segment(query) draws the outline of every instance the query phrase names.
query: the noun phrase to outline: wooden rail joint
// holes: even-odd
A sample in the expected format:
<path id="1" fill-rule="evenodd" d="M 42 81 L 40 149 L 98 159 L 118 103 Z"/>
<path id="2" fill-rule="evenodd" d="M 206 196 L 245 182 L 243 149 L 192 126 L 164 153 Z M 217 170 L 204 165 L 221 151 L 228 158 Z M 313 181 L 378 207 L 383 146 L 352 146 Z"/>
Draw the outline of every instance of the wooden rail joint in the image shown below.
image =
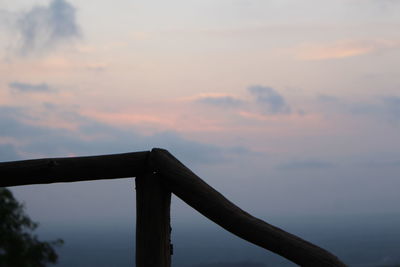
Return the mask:
<path id="1" fill-rule="evenodd" d="M 144 252 L 140 252 L 138 267 L 169 267 L 170 262 L 169 225 L 169 209 L 171 192 L 209 219 L 228 231 L 243 239 L 275 253 L 301 266 L 329 267 L 330 266 L 347 266 L 335 256 L 329 252 L 292 234 L 288 233 L 253 216 L 242 210 L 205 182 L 166 150 L 155 148 L 150 151 L 98 156 L 66 158 L 42 159 L 0 163 L 0 187 L 21 185 L 106 179 L 137 177 L 136 185 L 139 190 L 137 196 L 138 214 L 137 222 L 139 251 L 146 251 L 147 258 L 142 256 Z M 158 230 L 153 236 L 146 227 L 147 222 Z M 159 260 L 150 260 L 156 249 Z M 156 210 L 154 214 L 147 212 Z M 159 262 L 165 262 L 161 266 Z"/>

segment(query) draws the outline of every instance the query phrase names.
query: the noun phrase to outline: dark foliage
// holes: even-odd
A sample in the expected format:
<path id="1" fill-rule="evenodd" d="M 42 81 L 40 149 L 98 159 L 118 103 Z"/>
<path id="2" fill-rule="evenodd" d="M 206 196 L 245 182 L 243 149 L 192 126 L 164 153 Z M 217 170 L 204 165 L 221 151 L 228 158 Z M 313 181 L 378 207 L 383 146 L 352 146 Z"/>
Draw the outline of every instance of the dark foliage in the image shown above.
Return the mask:
<path id="1" fill-rule="evenodd" d="M 59 240 L 48 242 L 39 241 L 37 236 L 33 232 L 37 227 L 37 223 L 31 221 L 31 220 L 24 212 L 24 208 L 14 197 L 11 191 L 5 188 L 0 188 L 0 267 L 12 267 L 16 266 L 33 267 L 41 267 L 45 266 L 49 263 L 56 263 L 58 257 L 54 249 L 54 246 L 61 245 L 63 241 Z"/>

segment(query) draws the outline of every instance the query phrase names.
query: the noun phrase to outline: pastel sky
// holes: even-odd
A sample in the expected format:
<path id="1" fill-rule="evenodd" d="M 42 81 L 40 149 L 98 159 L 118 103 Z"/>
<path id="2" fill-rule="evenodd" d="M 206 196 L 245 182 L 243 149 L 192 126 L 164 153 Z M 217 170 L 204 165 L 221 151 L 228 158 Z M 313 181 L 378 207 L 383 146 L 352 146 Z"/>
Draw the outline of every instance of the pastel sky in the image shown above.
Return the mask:
<path id="1" fill-rule="evenodd" d="M 321 214 L 398 213 L 400 174 L 400 0 L 343 0 L 327 1 L 305 0 L 219 0 L 151 1 L 0 0 L 0 161 L 6 161 L 55 156 L 59 157 L 127 152 L 163 147 L 168 149 L 209 183 L 246 210 L 265 219 L 271 214 Z M 39 220 L 71 220 L 71 214 L 88 221 L 97 218 L 102 220 L 123 219 L 127 211 L 133 210 L 134 195 L 131 191 L 132 180 L 59 185 L 18 187 L 13 190 Z M 183 221 L 191 219 L 190 211 L 176 211 Z M 105 216 L 102 208 L 112 205 L 119 206 Z M 61 205 L 63 213 L 56 212 Z"/>

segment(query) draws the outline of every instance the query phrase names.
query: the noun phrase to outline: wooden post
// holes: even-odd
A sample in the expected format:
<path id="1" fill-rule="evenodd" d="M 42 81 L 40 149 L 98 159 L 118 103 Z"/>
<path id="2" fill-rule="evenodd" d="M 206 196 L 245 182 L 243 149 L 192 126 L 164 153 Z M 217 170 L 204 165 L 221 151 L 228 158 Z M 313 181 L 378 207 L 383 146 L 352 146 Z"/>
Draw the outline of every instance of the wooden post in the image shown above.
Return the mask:
<path id="1" fill-rule="evenodd" d="M 166 188 L 159 175 L 150 173 L 139 176 L 136 179 L 137 218 L 136 227 L 136 267 L 169 267 L 171 266 L 170 221 L 170 212 L 171 192 Z"/>

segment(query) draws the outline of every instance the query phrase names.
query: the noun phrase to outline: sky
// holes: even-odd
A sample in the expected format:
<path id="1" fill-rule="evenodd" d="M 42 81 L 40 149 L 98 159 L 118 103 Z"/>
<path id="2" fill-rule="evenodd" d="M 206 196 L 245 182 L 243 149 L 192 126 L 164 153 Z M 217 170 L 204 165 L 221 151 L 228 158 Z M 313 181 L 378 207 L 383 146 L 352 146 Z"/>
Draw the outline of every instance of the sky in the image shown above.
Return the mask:
<path id="1" fill-rule="evenodd" d="M 270 216 L 353 216 L 359 214 L 398 214 L 400 179 L 400 35 L 400 0 L 345 0 L 327 1 L 305 0 L 221 0 L 151 1 L 0 0 L 0 161 L 105 154 L 149 150 L 154 147 L 166 148 L 207 182 L 245 210 L 267 221 Z M 133 180 L 120 180 L 16 187 L 11 189 L 35 220 L 47 223 L 85 224 L 134 220 L 135 198 Z M 174 197 L 173 221 L 184 224 L 197 224 L 201 217 Z"/>

